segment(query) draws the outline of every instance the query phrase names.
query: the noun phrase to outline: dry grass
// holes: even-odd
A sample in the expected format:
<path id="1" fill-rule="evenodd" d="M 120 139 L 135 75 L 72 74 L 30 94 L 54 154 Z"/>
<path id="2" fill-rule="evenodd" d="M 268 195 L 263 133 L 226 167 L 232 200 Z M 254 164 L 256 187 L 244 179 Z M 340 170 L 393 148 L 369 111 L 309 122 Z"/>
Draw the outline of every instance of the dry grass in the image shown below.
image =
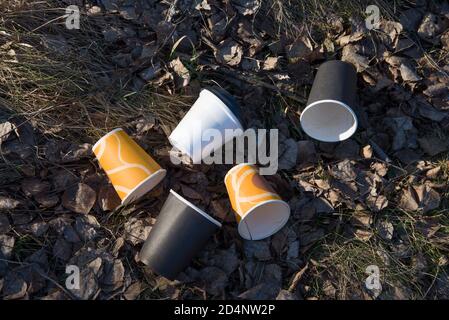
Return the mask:
<path id="1" fill-rule="evenodd" d="M 80 142 L 93 141 L 112 128 L 125 125 L 145 113 L 152 113 L 164 124 L 171 125 L 179 116 L 177 111 L 188 106 L 189 97 L 162 95 L 148 85 L 138 92 L 131 91 L 123 82 L 115 81 L 114 74 L 122 71 L 112 66 L 101 32 L 103 26 L 107 24 L 106 17 L 83 18 L 80 30 L 68 30 L 61 19 L 66 11 L 57 8 L 57 2 L 31 4 L 6 1 L 1 6 L 0 30 L 5 33 L 0 39 L 0 106 L 4 117 L 13 116 L 23 116 L 43 133 L 60 138 L 67 138 Z"/>

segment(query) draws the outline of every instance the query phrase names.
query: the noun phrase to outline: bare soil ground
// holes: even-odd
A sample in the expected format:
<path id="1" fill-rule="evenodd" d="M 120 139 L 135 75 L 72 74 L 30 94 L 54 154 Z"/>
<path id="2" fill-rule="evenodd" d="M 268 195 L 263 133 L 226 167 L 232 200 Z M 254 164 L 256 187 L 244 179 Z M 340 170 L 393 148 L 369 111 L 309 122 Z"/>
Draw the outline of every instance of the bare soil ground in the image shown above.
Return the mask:
<path id="1" fill-rule="evenodd" d="M 9 299 L 449 299 L 449 88 L 449 5 L 443 1 L 346 1 L 324 0 L 307 1 L 207 0 L 141 0 L 32 1 L 2 0 L 0 10 L 0 298 Z M 280 129 L 280 171 L 267 179 L 292 207 L 292 218 L 280 232 L 264 241 L 245 241 L 238 235 L 223 180 L 230 165 L 175 165 L 170 162 L 168 135 L 198 95 L 200 88 L 217 83 L 233 94 L 241 104 L 246 127 Z M 224 227 L 176 281 L 169 281 L 148 270 L 138 259 L 138 254 L 171 187 L 224 223 Z M 349 61 L 357 67 L 360 104 L 358 115 L 360 125 L 355 136 L 341 143 L 317 143 L 302 133 L 298 122 L 317 68 L 322 62 L 334 59 Z M 119 199 L 92 155 L 91 147 L 100 136 L 117 127 L 124 128 L 169 171 L 166 180 L 137 203 L 117 210 Z M 66 265 L 78 265 L 81 270 L 81 290 L 66 289 Z M 65 7 L 77 4 L 81 11 L 81 29 L 66 29 Z M 365 8 L 372 3 L 378 6 L 382 18 L 374 30 L 365 28 Z M 371 289 L 365 285 L 369 265 L 379 267 L 381 289 Z"/>

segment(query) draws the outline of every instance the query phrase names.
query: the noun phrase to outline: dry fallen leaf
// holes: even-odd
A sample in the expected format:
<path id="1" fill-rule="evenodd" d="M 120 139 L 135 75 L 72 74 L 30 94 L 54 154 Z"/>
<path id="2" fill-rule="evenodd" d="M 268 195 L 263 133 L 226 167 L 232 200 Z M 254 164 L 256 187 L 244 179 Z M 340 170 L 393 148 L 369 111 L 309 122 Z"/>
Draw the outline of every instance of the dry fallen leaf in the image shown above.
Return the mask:
<path id="1" fill-rule="evenodd" d="M 369 195 L 366 200 L 366 204 L 367 204 L 369 208 L 375 212 L 378 212 L 384 209 L 388 206 L 388 201 L 386 197 L 382 195 L 376 196 Z"/>
<path id="2" fill-rule="evenodd" d="M 356 67 L 357 71 L 358 72 L 362 72 L 366 70 L 369 66 L 369 62 L 368 58 L 362 55 L 358 54 L 354 46 L 349 44 L 344 47 L 343 46 L 342 55 L 342 60 L 351 63 Z"/>
<path id="3" fill-rule="evenodd" d="M 95 203 L 96 199 L 96 192 L 92 188 L 87 185 L 82 183 L 78 183 L 65 191 L 62 197 L 62 203 L 64 207 L 70 210 L 78 213 L 87 214 L 89 213 Z"/>
<path id="4" fill-rule="evenodd" d="M 356 229 L 354 232 L 355 237 L 360 240 L 363 241 L 369 241 L 373 235 L 373 234 L 371 231 L 362 229 Z"/>
<path id="5" fill-rule="evenodd" d="M 260 8 L 261 2 L 260 0 L 232 0 L 232 2 L 239 13 L 246 16 L 247 15 L 253 15 Z"/>
<path id="6" fill-rule="evenodd" d="M 175 59 L 171 61 L 170 60 L 169 67 L 172 69 L 176 76 L 175 77 L 175 83 L 177 87 L 183 87 L 187 86 L 190 82 L 191 77 L 189 71 L 184 65 L 180 59 L 179 57 Z"/>
<path id="7" fill-rule="evenodd" d="M 266 58 L 263 64 L 263 70 L 270 71 L 274 70 L 278 68 L 278 62 L 279 58 L 277 57 L 270 57 Z"/>
<path id="8" fill-rule="evenodd" d="M 418 76 L 415 69 L 408 63 L 404 63 L 400 65 L 400 71 L 403 81 L 408 82 L 416 82 L 422 79 L 422 78 Z"/>
<path id="9" fill-rule="evenodd" d="M 424 213 L 438 208 L 440 204 L 441 198 L 438 192 L 433 189 L 427 185 L 418 185 L 420 186 L 409 187 L 403 190 L 399 202 L 399 207 L 405 210 L 412 211 L 416 211 L 420 210 Z"/>
<path id="10" fill-rule="evenodd" d="M 18 207 L 21 203 L 21 202 L 15 199 L 3 196 L 0 196 L 0 211 L 5 211 L 12 210 Z"/>
<path id="11" fill-rule="evenodd" d="M 0 123 L 0 146 L 1 146 L 3 142 L 7 140 L 11 133 L 12 132 L 14 131 L 14 125 L 10 122 L 7 121 L 7 122 Z"/>
<path id="12" fill-rule="evenodd" d="M 241 46 L 236 42 L 231 39 L 223 40 L 218 47 L 216 53 L 215 51 L 215 56 L 218 62 L 231 66 L 235 66 L 239 65 L 242 59 L 243 54 L 243 50 Z"/>

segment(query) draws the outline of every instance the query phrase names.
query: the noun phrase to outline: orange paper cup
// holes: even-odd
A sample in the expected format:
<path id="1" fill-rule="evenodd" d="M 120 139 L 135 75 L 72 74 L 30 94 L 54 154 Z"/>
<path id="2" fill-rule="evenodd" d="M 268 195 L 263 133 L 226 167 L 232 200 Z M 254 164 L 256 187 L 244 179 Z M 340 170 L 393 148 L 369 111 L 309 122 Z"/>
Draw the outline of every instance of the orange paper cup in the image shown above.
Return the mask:
<path id="1" fill-rule="evenodd" d="M 288 220 L 290 215 L 290 208 L 288 204 L 280 198 L 261 175 L 259 175 L 257 167 L 247 163 L 243 163 L 233 167 L 225 176 L 225 183 L 232 207 L 234 209 L 238 225 L 239 234 L 245 239 L 250 240 L 259 240 L 271 236 L 282 228 Z"/>
<path id="2" fill-rule="evenodd" d="M 100 165 L 108 176 L 112 184 L 122 201 L 123 206 L 139 198 L 152 189 L 166 176 L 166 170 L 162 169 L 156 161 L 148 154 L 121 128 L 117 128 L 104 136 L 93 146 L 93 151 Z"/>

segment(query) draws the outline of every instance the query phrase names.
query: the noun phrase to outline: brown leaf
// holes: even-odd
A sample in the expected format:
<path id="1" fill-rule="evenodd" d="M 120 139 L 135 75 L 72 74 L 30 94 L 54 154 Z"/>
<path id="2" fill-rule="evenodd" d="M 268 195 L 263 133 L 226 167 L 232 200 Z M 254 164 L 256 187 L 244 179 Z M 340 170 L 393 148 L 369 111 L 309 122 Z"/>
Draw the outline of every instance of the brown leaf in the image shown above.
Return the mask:
<path id="1" fill-rule="evenodd" d="M 141 283 L 137 281 L 137 282 L 134 283 L 130 285 L 124 293 L 125 294 L 123 294 L 126 300 L 136 300 L 140 294 L 142 290 L 141 287 Z"/>
<path id="2" fill-rule="evenodd" d="M 11 300 L 23 298 L 26 295 L 28 287 L 26 282 L 16 273 L 12 271 L 6 275 L 6 276 L 4 280 L 3 291 L 3 299 L 7 300 Z"/>
<path id="3" fill-rule="evenodd" d="M 115 289 L 123 285 L 124 276 L 125 272 L 125 269 L 121 260 L 117 259 L 116 259 L 111 263 L 107 263 L 105 266 L 104 274 L 101 280 L 102 284 L 104 284 L 109 286 L 113 286 L 114 288 Z"/>
<path id="4" fill-rule="evenodd" d="M 433 189 L 427 185 L 421 185 L 413 187 L 409 187 L 403 191 L 400 200 L 399 205 L 402 209 L 410 211 L 415 211 L 419 210 L 425 213 L 438 208 L 440 204 L 441 198 L 438 192 Z"/>
<path id="5" fill-rule="evenodd" d="M 287 57 L 290 63 L 296 63 L 300 61 L 298 60 L 303 60 L 308 58 L 312 51 L 311 50 L 302 39 L 297 39 L 294 43 L 286 47 Z"/>
<path id="6" fill-rule="evenodd" d="M 362 241 L 366 241 L 370 240 L 373 235 L 373 234 L 371 231 L 362 229 L 356 229 L 354 232 L 355 237 L 360 240 Z"/>
<path id="7" fill-rule="evenodd" d="M 379 233 L 380 237 L 384 239 L 385 240 L 391 240 L 393 236 L 394 231 L 394 227 L 392 223 L 388 221 L 382 220 L 384 221 L 380 221 L 377 226 Z"/>
<path id="8" fill-rule="evenodd" d="M 330 168 L 330 172 L 333 177 L 342 181 L 347 182 L 355 180 L 357 176 L 357 174 L 354 161 L 346 160 L 344 160 L 334 165 Z"/>
<path id="9" fill-rule="evenodd" d="M 400 71 L 403 81 L 408 82 L 416 82 L 422 79 L 422 78 L 417 75 L 415 68 L 411 66 L 412 65 L 408 63 L 404 63 L 400 65 Z"/>
<path id="10" fill-rule="evenodd" d="M 388 206 L 388 201 L 386 197 L 382 195 L 376 196 L 369 195 L 366 200 L 366 204 L 367 204 L 369 208 L 375 212 L 378 212 L 384 209 Z"/>
<path id="11" fill-rule="evenodd" d="M 230 222 L 234 220 L 234 216 L 230 207 L 229 201 L 226 199 L 221 199 L 219 200 L 212 200 L 210 204 L 210 211 L 213 216 L 218 218 L 222 221 Z"/>
<path id="12" fill-rule="evenodd" d="M 387 174 L 388 170 L 388 168 L 387 164 L 380 162 L 373 162 L 370 167 L 380 176 L 383 177 Z"/>
<path id="13" fill-rule="evenodd" d="M 423 213 L 427 213 L 427 212 L 438 208 L 440 204 L 441 198 L 438 192 L 426 185 L 421 185 L 413 188 L 415 189 L 419 200 L 419 206 Z"/>
<path id="14" fill-rule="evenodd" d="M 170 60 L 169 66 L 173 71 L 176 75 L 175 77 L 175 81 L 176 87 L 183 87 L 187 86 L 190 82 L 191 77 L 189 71 L 184 65 L 180 59 L 179 57 L 175 59 L 171 61 Z"/>
<path id="15" fill-rule="evenodd" d="M 232 0 L 232 2 L 239 13 L 246 16 L 247 15 L 253 15 L 260 8 L 261 2 L 260 0 Z"/>
<path id="16" fill-rule="evenodd" d="M 277 57 L 267 57 L 264 62 L 263 65 L 263 70 L 270 71 L 274 70 L 278 68 L 278 62 L 279 58 Z"/>
<path id="17" fill-rule="evenodd" d="M 192 188 L 187 186 L 188 185 L 181 184 L 181 187 L 183 195 L 191 199 L 199 200 L 203 200 L 203 196 L 198 192 Z"/>
<path id="18" fill-rule="evenodd" d="M 373 155 L 373 150 L 371 146 L 369 145 L 367 145 L 362 148 L 362 156 L 366 159 L 370 159 Z"/>
<path id="19" fill-rule="evenodd" d="M 110 185 L 103 185 L 100 190 L 98 196 L 98 202 L 100 206 L 103 211 L 108 211 L 113 210 L 118 207 L 121 203 L 121 200 L 118 195 L 114 188 Z"/>
<path id="20" fill-rule="evenodd" d="M 426 177 L 431 178 L 429 179 L 434 179 L 438 177 L 438 176 L 441 171 L 441 166 L 437 166 L 437 167 L 431 169 L 426 172 Z"/>
<path id="21" fill-rule="evenodd" d="M 96 199 L 96 193 L 92 188 L 87 185 L 82 183 L 78 183 L 78 184 L 72 187 L 65 191 L 62 197 L 62 203 L 65 208 L 78 213 L 84 214 L 88 214 L 92 208 L 95 203 Z"/>
<path id="22" fill-rule="evenodd" d="M 12 210 L 18 207 L 21 203 L 21 202 L 12 198 L 7 197 L 3 196 L 0 196 L 0 211 L 3 211 Z"/>
<path id="23" fill-rule="evenodd" d="M 59 198 L 58 196 L 54 194 L 44 193 L 40 193 L 34 196 L 34 197 L 37 202 L 44 208 L 50 208 L 56 206 L 59 202 Z"/>
<path id="24" fill-rule="evenodd" d="M 241 46 L 236 42 L 231 39 L 223 40 L 218 47 L 216 53 L 215 51 L 215 56 L 218 62 L 232 66 L 236 66 L 240 64 L 243 54 L 243 50 Z"/>
<path id="25" fill-rule="evenodd" d="M 9 259 L 11 256 L 14 246 L 15 242 L 15 238 L 4 234 L 0 234 L 0 254 L 7 259 Z"/>
<path id="26" fill-rule="evenodd" d="M 401 24 L 401 23 L 393 21 L 383 20 L 380 23 L 379 28 L 387 37 L 383 36 L 382 32 L 380 34 L 384 44 L 386 43 L 388 45 L 392 47 L 396 46 L 397 41 L 400 34 L 403 28 Z"/>
<path id="27" fill-rule="evenodd" d="M 372 221 L 372 216 L 366 212 L 356 211 L 351 218 L 351 223 L 355 226 L 368 228 L 371 225 Z"/>
<path id="28" fill-rule="evenodd" d="M 446 98 L 449 94 L 449 89 L 446 84 L 442 83 L 435 83 L 437 84 L 433 84 L 427 87 L 427 89 L 422 92 L 427 96 L 431 97 L 446 96 Z"/>
<path id="29" fill-rule="evenodd" d="M 3 142 L 7 140 L 11 133 L 14 129 L 14 125 L 10 122 L 7 121 L 7 122 L 0 123 L 0 146 L 1 146 Z"/>
<path id="30" fill-rule="evenodd" d="M 441 226 L 437 217 L 423 217 L 417 222 L 416 226 L 419 231 L 427 238 L 431 238 L 432 237 L 440 230 Z"/>
<path id="31" fill-rule="evenodd" d="M 143 219 L 138 219 L 133 217 L 126 222 L 124 227 L 125 231 L 125 239 L 134 245 L 144 242 L 147 238 L 151 230 L 151 226 L 147 225 L 146 224 Z"/>
<path id="32" fill-rule="evenodd" d="M 436 44 L 438 41 L 437 35 L 446 29 L 448 25 L 447 19 L 443 19 L 436 15 L 432 13 L 427 13 L 422 20 L 417 32 L 420 38 L 429 42 Z"/>
<path id="33" fill-rule="evenodd" d="M 22 190 L 28 198 L 29 197 L 34 196 L 44 192 L 48 192 L 50 189 L 50 185 L 49 183 L 45 181 L 41 181 L 40 179 L 36 178 L 30 178 L 28 179 L 24 179 L 22 182 L 21 186 Z"/>
<path id="34" fill-rule="evenodd" d="M 418 210 L 419 206 L 419 201 L 416 194 L 415 190 L 411 187 L 408 187 L 402 191 L 399 202 L 399 207 L 407 211 L 414 211 Z"/>
<path id="35" fill-rule="evenodd" d="M 342 53 L 342 60 L 351 63 L 356 67 L 357 71 L 358 72 L 362 72 L 366 70 L 369 66 L 369 62 L 368 58 L 364 56 L 357 53 L 355 47 L 352 45 L 347 45 L 343 48 Z"/>

